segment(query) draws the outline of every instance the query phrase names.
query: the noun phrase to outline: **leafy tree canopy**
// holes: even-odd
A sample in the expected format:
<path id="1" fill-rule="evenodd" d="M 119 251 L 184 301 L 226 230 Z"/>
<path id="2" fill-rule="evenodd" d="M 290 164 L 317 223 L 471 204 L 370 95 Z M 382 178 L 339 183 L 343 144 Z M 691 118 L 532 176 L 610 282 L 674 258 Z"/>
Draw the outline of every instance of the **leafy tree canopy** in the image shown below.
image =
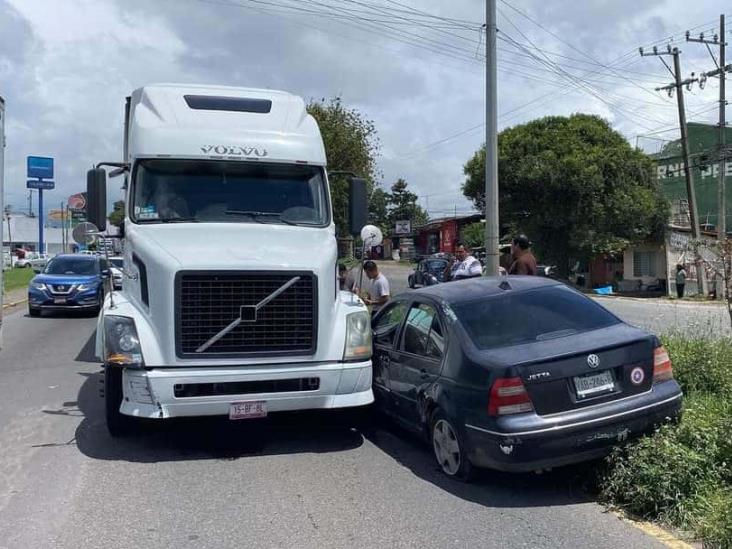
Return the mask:
<path id="1" fill-rule="evenodd" d="M 534 243 L 542 260 L 555 262 L 562 273 L 566 273 L 570 258 L 588 257 L 621 251 L 630 243 L 645 240 L 661 232 L 668 218 L 668 204 L 652 174 L 652 160 L 642 152 L 634 148 L 602 118 L 592 115 L 576 114 L 569 117 L 547 117 L 505 130 L 498 135 L 499 199 L 501 222 L 527 234 Z M 485 149 L 481 147 L 464 166 L 465 180 L 462 191 L 480 210 L 484 210 L 485 164 Z"/>

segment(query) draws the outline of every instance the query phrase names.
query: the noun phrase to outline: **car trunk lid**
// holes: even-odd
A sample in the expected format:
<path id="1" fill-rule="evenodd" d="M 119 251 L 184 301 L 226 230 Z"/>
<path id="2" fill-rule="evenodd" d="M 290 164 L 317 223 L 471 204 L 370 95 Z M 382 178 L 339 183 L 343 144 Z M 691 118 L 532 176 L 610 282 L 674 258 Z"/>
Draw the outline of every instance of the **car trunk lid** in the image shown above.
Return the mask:
<path id="1" fill-rule="evenodd" d="M 546 415 L 580 408 L 623 398 L 648 391 L 651 387 L 653 375 L 653 354 L 655 338 L 639 330 L 624 324 L 618 324 L 607 328 L 511 347 L 505 347 L 482 352 L 484 358 L 494 366 L 505 366 L 522 379 L 537 414 Z M 516 356 L 522 356 L 522 361 L 516 364 Z"/>

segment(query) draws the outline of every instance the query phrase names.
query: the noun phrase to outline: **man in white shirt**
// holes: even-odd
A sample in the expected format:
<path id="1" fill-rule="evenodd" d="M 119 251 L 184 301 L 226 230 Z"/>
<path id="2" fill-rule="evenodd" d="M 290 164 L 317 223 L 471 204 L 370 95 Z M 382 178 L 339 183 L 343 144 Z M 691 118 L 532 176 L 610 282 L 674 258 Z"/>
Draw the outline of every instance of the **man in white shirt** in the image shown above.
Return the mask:
<path id="1" fill-rule="evenodd" d="M 456 256 L 457 260 L 453 263 L 451 270 L 451 280 L 455 281 L 474 277 L 482 276 L 482 266 L 479 260 L 471 255 L 469 255 L 464 245 L 459 242 L 456 248 Z"/>
<path id="2" fill-rule="evenodd" d="M 373 315 L 380 310 L 383 305 L 386 304 L 390 297 L 390 289 L 388 280 L 379 270 L 377 264 L 373 261 L 369 260 L 364 263 L 364 271 L 369 281 L 365 284 L 365 288 L 367 295 L 364 299 L 364 303 L 371 306 L 371 311 Z"/>

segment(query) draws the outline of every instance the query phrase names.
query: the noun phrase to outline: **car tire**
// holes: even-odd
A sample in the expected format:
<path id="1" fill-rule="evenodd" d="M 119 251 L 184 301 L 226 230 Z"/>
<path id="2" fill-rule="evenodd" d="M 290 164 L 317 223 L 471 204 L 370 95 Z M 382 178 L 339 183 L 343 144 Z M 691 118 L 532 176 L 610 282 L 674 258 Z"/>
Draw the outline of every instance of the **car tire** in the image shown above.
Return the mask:
<path id="1" fill-rule="evenodd" d="M 119 409 L 123 399 L 122 376 L 122 368 L 107 366 L 104 369 L 104 383 L 105 415 L 107 430 L 112 437 L 122 437 L 130 435 L 134 430 L 134 419 L 121 413 Z"/>
<path id="2" fill-rule="evenodd" d="M 415 288 L 414 277 L 411 275 L 409 275 L 408 278 L 408 286 L 410 289 L 414 289 Z"/>
<path id="3" fill-rule="evenodd" d="M 28 310 L 29 312 L 29 316 L 34 317 L 40 317 L 41 315 L 41 311 L 39 308 L 31 307 L 29 306 Z"/>
<path id="4" fill-rule="evenodd" d="M 438 409 L 431 415 L 430 428 L 430 440 L 434 457 L 443 473 L 449 477 L 468 482 L 473 476 L 474 468 L 468 458 L 464 441 L 455 424 L 442 410 Z"/>

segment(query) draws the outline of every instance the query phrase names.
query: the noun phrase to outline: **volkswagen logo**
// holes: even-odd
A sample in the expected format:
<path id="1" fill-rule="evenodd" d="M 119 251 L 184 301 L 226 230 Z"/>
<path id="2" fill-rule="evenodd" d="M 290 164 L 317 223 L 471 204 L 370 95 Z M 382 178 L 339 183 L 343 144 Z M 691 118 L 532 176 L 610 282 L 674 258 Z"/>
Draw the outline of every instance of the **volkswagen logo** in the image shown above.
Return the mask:
<path id="1" fill-rule="evenodd" d="M 587 362 L 590 368 L 594 368 L 593 369 L 598 367 L 600 363 L 600 358 L 595 354 L 589 354 L 587 358 Z"/>

